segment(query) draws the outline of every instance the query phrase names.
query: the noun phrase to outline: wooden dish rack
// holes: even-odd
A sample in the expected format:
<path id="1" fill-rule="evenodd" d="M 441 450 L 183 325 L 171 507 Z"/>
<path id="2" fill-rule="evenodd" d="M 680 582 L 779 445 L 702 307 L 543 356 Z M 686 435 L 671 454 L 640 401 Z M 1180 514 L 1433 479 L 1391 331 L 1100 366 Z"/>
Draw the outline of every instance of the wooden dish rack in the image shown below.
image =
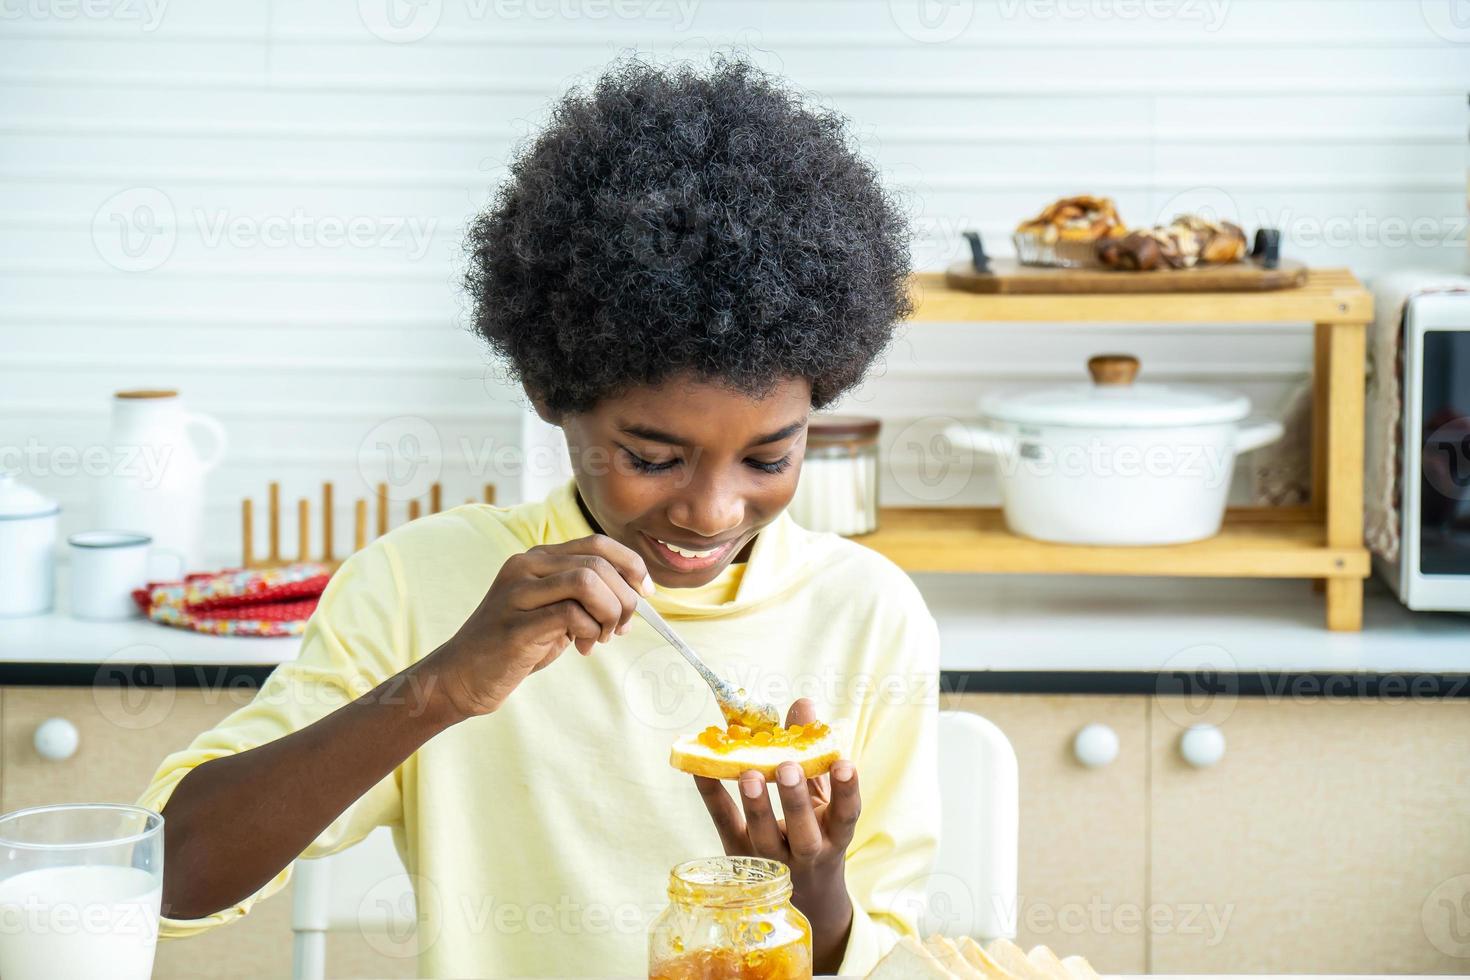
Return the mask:
<path id="1" fill-rule="evenodd" d="M 1011 535 L 998 508 L 884 508 L 876 532 L 857 538 L 911 572 L 1063 574 L 1314 579 L 1323 584 L 1328 629 L 1342 631 L 1361 630 L 1363 581 L 1370 573 L 1370 558 L 1363 542 L 1363 449 L 1367 325 L 1373 320 L 1373 297 L 1348 270 L 1312 270 L 1304 287 L 1269 292 L 1168 294 L 984 295 L 948 288 L 944 274 L 919 274 L 914 280 L 915 321 L 956 323 L 1015 322 L 1094 323 L 1230 323 L 1315 324 L 1311 504 L 1301 507 L 1230 508 L 1218 536 L 1194 543 L 1143 547 L 1108 547 L 1052 544 Z"/>
<path id="2" fill-rule="evenodd" d="M 262 556 L 255 553 L 255 521 L 254 500 L 243 498 L 241 506 L 241 568 L 264 568 L 309 561 L 324 563 L 334 569 L 342 562 L 335 555 L 334 504 L 335 488 L 330 481 L 323 482 L 321 488 L 321 549 L 319 555 L 311 555 L 311 503 L 305 496 L 297 501 L 297 556 L 288 558 L 282 553 L 280 486 L 279 481 L 269 481 L 267 493 L 267 553 Z M 442 510 L 442 485 L 436 482 L 430 485 L 427 501 L 409 499 L 405 509 L 407 522 Z M 387 483 L 379 483 L 375 487 L 374 499 L 376 504 L 373 537 L 380 537 L 388 531 L 391 510 Z M 368 500 L 359 498 L 354 502 L 354 531 L 352 552 L 361 550 L 369 541 Z M 496 487 L 486 482 L 482 492 L 482 503 L 494 505 L 496 501 Z M 466 498 L 465 503 L 475 503 L 474 498 Z"/>

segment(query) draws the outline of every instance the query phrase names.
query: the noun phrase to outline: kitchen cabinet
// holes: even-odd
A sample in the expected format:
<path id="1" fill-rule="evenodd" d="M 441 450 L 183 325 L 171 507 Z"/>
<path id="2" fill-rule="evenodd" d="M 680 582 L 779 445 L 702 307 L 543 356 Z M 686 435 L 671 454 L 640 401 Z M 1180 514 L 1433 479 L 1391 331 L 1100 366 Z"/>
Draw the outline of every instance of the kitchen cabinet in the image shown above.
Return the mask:
<path id="1" fill-rule="evenodd" d="M 1150 902 L 1173 911 L 1173 928 L 1152 931 L 1150 968 L 1158 972 L 1463 973 L 1470 961 L 1453 957 L 1451 946 L 1424 917 L 1441 915 L 1440 899 L 1449 900 L 1460 929 L 1470 929 L 1470 880 L 1456 885 L 1451 879 L 1470 874 L 1470 705 L 1458 700 L 1286 700 L 1255 698 L 1237 700 L 1217 723 L 1225 748 L 1217 764 L 1196 769 L 1182 757 L 1179 744 L 1192 714 L 1174 699 L 1155 699 L 1150 708 Z M 1189 929 L 1181 910 L 1206 904 Z"/>
<path id="2" fill-rule="evenodd" d="M 55 802 L 134 802 L 165 755 L 182 747 L 254 694 L 250 689 L 208 690 L 182 688 L 62 687 L 14 687 L 0 688 L 0 811 Z M 290 886 L 256 906 L 245 918 L 188 939 L 165 941 L 159 944 L 153 976 L 157 980 L 252 980 L 259 977 L 290 977 L 292 968 L 291 891 Z M 329 976 L 407 977 L 416 975 L 414 961 L 377 956 L 359 934 L 332 934 L 328 954 Z M 49 729 L 62 734 L 54 744 L 65 752 L 71 725 L 76 734 L 75 751 L 64 758 L 44 758 L 36 749 L 35 736 L 40 725 L 54 718 L 64 722 Z"/>
<path id="3" fill-rule="evenodd" d="M 1140 699 L 1120 696 L 1047 696 L 1000 694 L 950 695 L 944 707 L 977 712 L 998 725 L 1011 741 L 1018 758 L 1020 812 L 1017 941 L 1026 948 L 1043 942 L 1064 954 L 1084 954 L 1101 973 L 1143 973 L 1146 968 L 1147 939 L 1140 916 L 1146 902 L 1147 846 L 1147 704 Z M 1078 761 L 1072 745 L 1074 734 L 1090 724 L 1106 725 L 1117 736 L 1118 752 L 1113 762 L 1091 769 Z"/>
<path id="4" fill-rule="evenodd" d="M 1018 941 L 1086 954 L 1104 972 L 1213 973 L 1463 973 L 1470 950 L 1470 706 L 1458 699 L 1433 700 L 1271 696 L 1192 702 L 1177 698 L 1134 696 L 965 694 L 949 696 L 946 706 L 981 713 L 1001 727 L 1017 748 L 1021 783 Z M 1117 758 L 1091 770 L 1073 756 L 1075 734 L 1091 723 L 1108 724 L 1117 736 Z M 1050 922 L 1027 910 L 1065 910 Z M 1201 724 L 1188 749 L 1197 766 L 1186 759 L 1185 734 Z"/>

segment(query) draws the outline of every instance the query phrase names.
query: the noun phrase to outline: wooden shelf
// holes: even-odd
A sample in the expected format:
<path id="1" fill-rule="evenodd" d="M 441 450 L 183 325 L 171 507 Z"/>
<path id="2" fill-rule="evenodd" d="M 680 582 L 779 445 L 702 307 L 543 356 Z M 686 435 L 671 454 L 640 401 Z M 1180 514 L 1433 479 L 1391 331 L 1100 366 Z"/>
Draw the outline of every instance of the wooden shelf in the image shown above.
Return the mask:
<path id="1" fill-rule="evenodd" d="M 949 288 L 942 273 L 920 273 L 913 278 L 913 295 L 917 306 L 913 322 L 1041 322 L 1306 323 L 1367 324 L 1373 319 L 1373 296 L 1347 269 L 1311 270 L 1307 284 L 1300 288 L 1258 292 L 1212 293 L 1049 295 L 986 295 Z"/>
<path id="2" fill-rule="evenodd" d="M 1338 576 L 1367 577 L 1369 557 L 1363 548 L 1327 546 L 1323 519 L 1308 508 L 1234 508 L 1228 511 L 1221 533 L 1211 539 L 1187 544 L 1143 547 L 1088 546 L 1055 544 L 1020 537 L 1008 531 L 999 508 L 962 508 L 906 509 L 892 508 L 881 511 L 879 531 L 853 539 L 878 551 L 909 572 L 1060 574 L 1090 574 L 1140 576 L 1315 578 Z"/>
<path id="3" fill-rule="evenodd" d="M 1367 328 L 1374 318 L 1374 298 L 1347 269 L 1310 270 L 1305 286 L 1264 292 L 1143 294 L 985 295 L 949 287 L 942 273 L 922 273 L 912 279 L 913 321 L 943 323 L 1029 322 L 1034 323 L 1313 324 L 1314 332 L 1311 505 L 1301 508 L 1231 510 L 1219 536 L 1193 544 L 1137 548 L 1059 545 L 1025 539 L 1008 533 L 999 510 L 886 509 L 877 532 L 859 539 L 911 571 L 970 573 L 1052 573 L 1210 577 L 1309 578 L 1321 581 L 1329 630 L 1361 630 L 1363 581 L 1370 573 L 1370 558 L 1362 538 L 1364 407 Z"/>

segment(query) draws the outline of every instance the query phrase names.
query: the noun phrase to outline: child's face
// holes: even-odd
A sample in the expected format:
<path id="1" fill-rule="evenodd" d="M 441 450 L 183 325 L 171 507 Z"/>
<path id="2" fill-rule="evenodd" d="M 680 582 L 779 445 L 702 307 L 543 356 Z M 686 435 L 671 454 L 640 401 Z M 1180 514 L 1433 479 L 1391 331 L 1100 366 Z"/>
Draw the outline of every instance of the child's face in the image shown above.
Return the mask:
<path id="1" fill-rule="evenodd" d="M 562 418 L 581 497 L 603 532 L 642 555 L 656 583 L 668 587 L 693 587 L 712 581 L 731 561 L 744 559 L 754 536 L 786 507 L 794 494 L 805 446 L 811 391 L 807 379 L 784 379 L 761 399 L 687 377 L 605 399 L 591 410 Z"/>

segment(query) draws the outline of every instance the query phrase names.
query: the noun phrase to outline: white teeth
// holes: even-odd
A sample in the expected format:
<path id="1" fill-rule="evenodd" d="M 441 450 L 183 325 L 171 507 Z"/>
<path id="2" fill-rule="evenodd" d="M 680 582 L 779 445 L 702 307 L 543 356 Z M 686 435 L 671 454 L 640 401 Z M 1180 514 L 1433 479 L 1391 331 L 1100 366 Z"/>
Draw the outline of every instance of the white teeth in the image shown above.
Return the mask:
<path id="1" fill-rule="evenodd" d="M 704 551 L 696 551 L 682 548 L 661 540 L 657 539 L 659 543 L 675 553 L 687 558 L 694 559 L 708 558 L 718 553 L 722 548 L 717 548 Z"/>

